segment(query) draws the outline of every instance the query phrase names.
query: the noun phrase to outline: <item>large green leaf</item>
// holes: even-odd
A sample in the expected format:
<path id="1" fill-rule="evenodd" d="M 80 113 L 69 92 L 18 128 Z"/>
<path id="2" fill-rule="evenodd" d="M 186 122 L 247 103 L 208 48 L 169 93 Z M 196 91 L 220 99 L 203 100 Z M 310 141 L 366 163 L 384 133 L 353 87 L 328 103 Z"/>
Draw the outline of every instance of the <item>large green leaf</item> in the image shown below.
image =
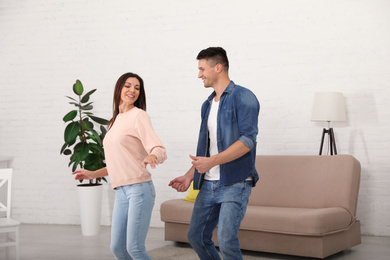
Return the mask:
<path id="1" fill-rule="evenodd" d="M 76 138 L 73 142 L 68 143 L 68 147 L 72 146 L 77 140 Z"/>
<path id="2" fill-rule="evenodd" d="M 107 125 L 108 124 L 108 120 L 98 117 L 90 115 L 87 116 L 97 123 L 104 125 Z"/>
<path id="3" fill-rule="evenodd" d="M 88 143 L 84 142 L 79 142 L 74 148 L 74 153 L 79 161 L 84 161 L 87 157 L 89 153 L 90 147 Z"/>
<path id="4" fill-rule="evenodd" d="M 83 92 L 84 88 L 83 90 L 83 86 L 80 80 L 76 80 L 76 82 L 73 86 L 73 90 L 76 95 L 81 96 Z"/>
<path id="5" fill-rule="evenodd" d="M 77 115 L 77 110 L 73 110 L 71 111 L 64 116 L 63 121 L 66 122 L 73 120 Z"/>
<path id="6" fill-rule="evenodd" d="M 89 101 L 90 95 L 94 93 L 96 90 L 97 89 L 94 89 L 90 91 L 82 97 L 81 102 L 81 103 L 85 103 Z"/>
<path id="7" fill-rule="evenodd" d="M 77 122 L 72 122 L 67 125 L 67 126 L 64 133 L 64 139 L 67 144 L 71 144 L 74 143 L 79 133 L 81 128 L 79 123 Z"/>

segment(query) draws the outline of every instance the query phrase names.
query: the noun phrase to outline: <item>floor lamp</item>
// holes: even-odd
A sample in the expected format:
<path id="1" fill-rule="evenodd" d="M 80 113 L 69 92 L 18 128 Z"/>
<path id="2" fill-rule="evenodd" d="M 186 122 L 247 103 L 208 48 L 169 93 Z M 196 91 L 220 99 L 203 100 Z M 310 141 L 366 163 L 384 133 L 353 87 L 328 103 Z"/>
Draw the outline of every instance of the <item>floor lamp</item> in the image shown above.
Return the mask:
<path id="1" fill-rule="evenodd" d="M 328 122 L 328 129 L 323 128 L 319 154 L 320 156 L 322 153 L 325 136 L 327 133 L 328 137 L 328 144 L 330 152 L 330 155 L 337 155 L 337 151 L 334 134 L 333 128 L 330 127 L 330 122 L 334 122 L 336 121 L 341 122 L 346 121 L 346 114 L 344 98 L 342 93 L 336 92 L 315 92 L 311 121 L 324 121 Z"/>

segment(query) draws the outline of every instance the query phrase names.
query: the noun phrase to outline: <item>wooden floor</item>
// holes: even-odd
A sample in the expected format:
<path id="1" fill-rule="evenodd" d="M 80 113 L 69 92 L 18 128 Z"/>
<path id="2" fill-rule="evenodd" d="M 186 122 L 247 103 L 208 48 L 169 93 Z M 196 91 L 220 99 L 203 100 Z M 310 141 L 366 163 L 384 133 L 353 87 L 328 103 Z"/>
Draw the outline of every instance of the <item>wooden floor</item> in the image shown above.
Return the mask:
<path id="1" fill-rule="evenodd" d="M 100 235 L 91 237 L 85 237 L 81 235 L 81 230 L 80 226 L 68 225 L 38 225 L 22 224 L 20 228 L 20 260 L 79 260 L 101 260 L 114 259 L 109 249 L 110 239 L 110 226 L 102 226 Z M 390 237 L 380 237 L 362 236 L 362 244 L 327 258 L 333 260 L 365 260 L 369 259 L 378 260 L 386 260 L 390 259 Z M 171 244 L 175 244 L 174 242 L 164 241 L 164 230 L 160 228 L 150 228 L 147 239 L 146 247 L 148 251 Z M 254 255 L 260 259 L 310 259 L 306 258 L 256 252 L 251 253 L 252 257 Z M 5 249 L 0 247 L 0 259 L 5 259 Z M 10 256 L 14 256 L 13 247 L 10 251 Z"/>

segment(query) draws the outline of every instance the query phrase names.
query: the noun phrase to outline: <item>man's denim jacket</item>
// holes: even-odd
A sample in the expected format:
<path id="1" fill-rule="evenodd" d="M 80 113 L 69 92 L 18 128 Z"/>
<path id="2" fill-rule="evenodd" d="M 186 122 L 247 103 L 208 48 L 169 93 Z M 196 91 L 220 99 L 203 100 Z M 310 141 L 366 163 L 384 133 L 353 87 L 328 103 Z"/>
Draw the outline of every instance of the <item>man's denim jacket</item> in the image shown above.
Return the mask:
<path id="1" fill-rule="evenodd" d="M 238 140 L 244 143 L 251 150 L 243 156 L 225 164 L 220 165 L 220 185 L 230 185 L 244 180 L 251 176 L 252 178 L 254 187 L 259 178 L 255 166 L 256 149 L 258 129 L 258 119 L 260 107 L 259 103 L 256 97 L 250 90 L 235 84 L 232 80 L 220 98 L 219 107 L 217 118 L 217 138 L 218 152 L 222 152 Z M 197 149 L 197 156 L 209 157 L 209 140 L 207 123 L 212 101 L 216 94 L 214 91 L 203 104 L 201 111 L 201 124 Z M 194 181 L 194 189 L 200 189 L 204 179 L 204 174 L 200 174 L 195 168 Z"/>

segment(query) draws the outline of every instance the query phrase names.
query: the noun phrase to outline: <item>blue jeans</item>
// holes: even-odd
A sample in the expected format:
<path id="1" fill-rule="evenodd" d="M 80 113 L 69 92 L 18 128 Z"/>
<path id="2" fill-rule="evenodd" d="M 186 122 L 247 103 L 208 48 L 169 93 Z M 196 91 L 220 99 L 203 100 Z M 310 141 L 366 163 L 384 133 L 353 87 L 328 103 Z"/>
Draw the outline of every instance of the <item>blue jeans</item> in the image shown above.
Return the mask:
<path id="1" fill-rule="evenodd" d="M 220 259 L 219 255 L 212 240 L 212 233 L 218 224 L 218 242 L 220 251 L 224 259 L 242 259 L 241 251 L 239 248 L 238 231 L 242 220 L 245 214 L 252 186 L 252 181 L 244 181 L 227 186 L 220 185 L 219 181 L 209 181 L 205 180 L 196 199 L 188 233 L 188 238 L 191 245 L 201 260 Z"/>
<path id="2" fill-rule="evenodd" d="M 145 248 L 145 242 L 150 222 L 151 215 L 155 200 L 155 190 L 152 181 L 148 182 L 140 183 L 119 187 L 116 189 L 114 209 L 112 218 L 111 239 L 111 251 L 117 260 L 146 259 L 151 259 Z"/>

